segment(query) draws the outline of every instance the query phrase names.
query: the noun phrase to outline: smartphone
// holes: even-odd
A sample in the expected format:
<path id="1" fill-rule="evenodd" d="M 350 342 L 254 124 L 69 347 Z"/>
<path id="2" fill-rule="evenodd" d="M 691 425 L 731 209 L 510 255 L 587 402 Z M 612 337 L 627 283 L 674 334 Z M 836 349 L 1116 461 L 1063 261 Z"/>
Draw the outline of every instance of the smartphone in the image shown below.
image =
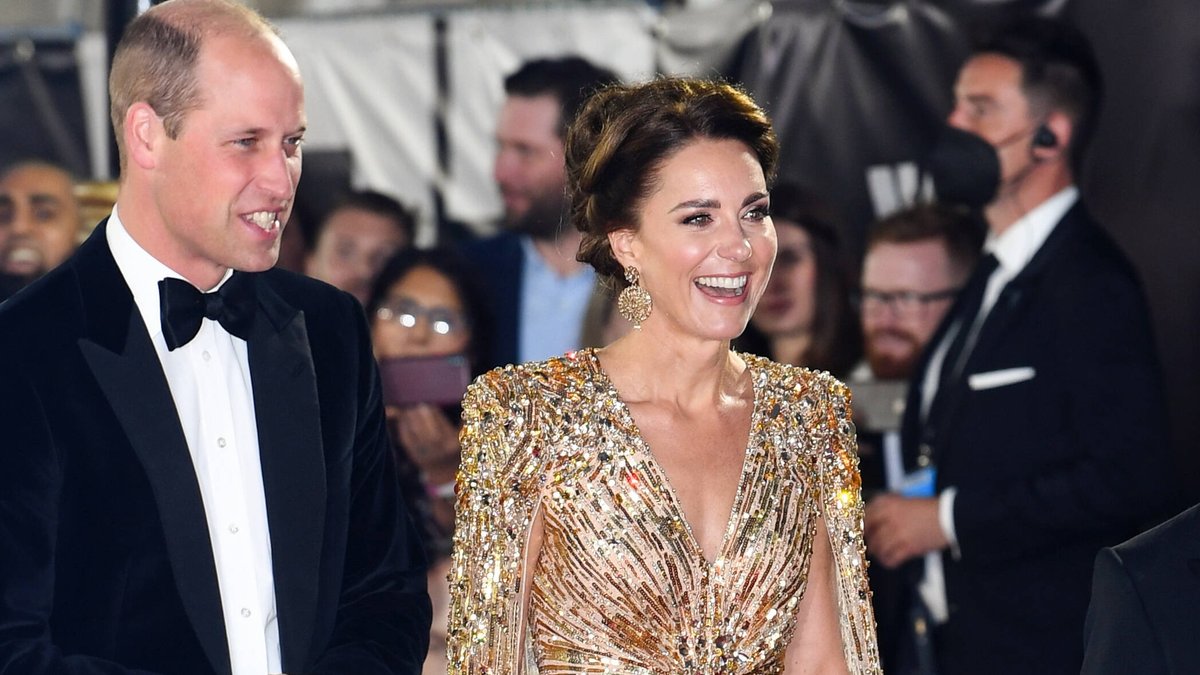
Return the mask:
<path id="1" fill-rule="evenodd" d="M 456 354 L 443 356 L 404 357 L 380 360 L 379 364 L 385 405 L 403 406 L 424 403 L 439 405 L 448 405 L 460 403 L 470 382 L 470 368 L 465 356 Z"/>

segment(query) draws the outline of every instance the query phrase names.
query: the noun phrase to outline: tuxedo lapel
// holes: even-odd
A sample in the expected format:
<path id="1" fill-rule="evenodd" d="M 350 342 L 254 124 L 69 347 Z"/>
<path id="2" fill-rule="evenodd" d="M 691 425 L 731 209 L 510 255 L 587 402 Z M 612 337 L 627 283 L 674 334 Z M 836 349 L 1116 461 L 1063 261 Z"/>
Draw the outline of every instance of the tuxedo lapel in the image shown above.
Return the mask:
<path id="1" fill-rule="evenodd" d="M 948 338 L 952 327 L 958 326 L 957 330 L 967 330 L 962 324 L 966 293 L 973 284 L 986 284 L 986 279 L 977 278 L 984 273 L 978 266 L 970 276 L 931 338 L 927 343 L 909 384 L 902 424 L 901 439 L 906 470 L 918 468 L 922 454 L 932 460 L 933 434 L 938 416 L 940 400 L 948 394 L 941 386 L 936 389 L 930 407 L 928 420 L 922 413 L 926 375 L 936 352 Z M 955 383 L 953 379 L 943 383 L 951 389 Z M 943 362 L 942 369 L 948 365 Z"/>
<path id="2" fill-rule="evenodd" d="M 231 670 L 215 568 L 204 508 L 190 455 L 169 386 L 141 316 L 109 250 L 103 223 L 75 256 L 83 305 L 87 314 L 88 336 L 79 340 L 80 350 L 143 466 L 154 495 L 177 591 L 197 636 L 216 673 L 228 675 Z"/>
<path id="3" fill-rule="evenodd" d="M 270 287 L 262 275 L 255 275 L 260 312 L 248 341 L 248 349 L 265 496 L 270 533 L 279 631 L 284 669 L 290 672 L 305 667 L 315 624 L 320 557 L 324 534 L 326 495 L 325 468 L 316 380 L 304 314 L 287 304 Z"/>
<path id="4" fill-rule="evenodd" d="M 1191 575 L 1191 586 L 1194 590 L 1193 597 L 1200 598 L 1200 504 L 1188 510 L 1187 521 L 1183 527 L 1183 542 L 1181 554 L 1184 558 L 1185 564 Z"/>
<path id="5" fill-rule="evenodd" d="M 1070 241 L 1074 239 L 1077 230 L 1087 218 L 1081 205 L 1077 203 L 1063 217 L 1020 273 L 1005 285 L 980 330 L 979 338 L 963 369 L 964 376 L 957 386 L 965 388 L 965 374 L 972 372 L 979 359 L 991 354 L 1004 343 L 1004 336 L 1015 318 L 1019 317 L 1037 291 L 1038 285 L 1046 270 L 1055 265 L 1060 256 L 1068 254 L 1070 249 Z"/>
<path id="6" fill-rule="evenodd" d="M 959 419 L 955 409 L 971 394 L 967 380 L 968 376 L 990 360 L 994 360 L 996 353 L 1004 349 L 1006 334 L 1034 298 L 1046 270 L 1057 264 L 1060 257 L 1067 254 L 1079 228 L 1085 226 L 1088 218 L 1082 206 L 1077 203 L 1063 217 L 1023 269 L 1003 287 L 995 303 L 980 326 L 978 337 L 966 360 L 959 377 L 948 379 L 937 393 L 935 403 L 941 425 L 940 433 L 946 432 Z"/>

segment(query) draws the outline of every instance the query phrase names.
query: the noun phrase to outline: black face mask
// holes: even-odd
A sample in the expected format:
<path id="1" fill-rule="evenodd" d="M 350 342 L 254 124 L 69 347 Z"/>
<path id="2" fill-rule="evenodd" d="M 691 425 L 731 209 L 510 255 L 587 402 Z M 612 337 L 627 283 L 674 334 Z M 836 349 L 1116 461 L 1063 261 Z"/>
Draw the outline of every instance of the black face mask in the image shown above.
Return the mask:
<path id="1" fill-rule="evenodd" d="M 923 166 L 924 172 L 932 179 L 939 203 L 961 205 L 973 209 L 981 209 L 994 199 L 999 188 L 1001 174 L 999 158 L 994 147 L 978 135 L 947 125 L 926 156 Z"/>

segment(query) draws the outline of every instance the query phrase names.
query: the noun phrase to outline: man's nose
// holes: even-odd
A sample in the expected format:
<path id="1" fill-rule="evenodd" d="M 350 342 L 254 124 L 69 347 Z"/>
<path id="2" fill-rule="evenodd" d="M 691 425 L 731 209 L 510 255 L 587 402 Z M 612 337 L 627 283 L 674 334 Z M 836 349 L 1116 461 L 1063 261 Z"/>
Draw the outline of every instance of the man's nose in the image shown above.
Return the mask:
<path id="1" fill-rule="evenodd" d="M 257 185 L 273 197 L 279 199 L 281 203 L 285 203 L 293 197 L 296 181 L 292 169 L 292 158 L 281 148 L 279 151 L 266 153 L 259 165 Z"/>
<path id="2" fill-rule="evenodd" d="M 17 208 L 14 213 L 12 218 L 9 222 L 9 230 L 12 235 L 23 235 L 31 233 L 34 228 L 34 220 L 28 210 L 23 208 Z"/>
<path id="3" fill-rule="evenodd" d="M 963 130 L 969 130 L 968 119 L 966 114 L 962 106 L 955 106 L 946 119 L 946 123 L 950 126 Z"/>

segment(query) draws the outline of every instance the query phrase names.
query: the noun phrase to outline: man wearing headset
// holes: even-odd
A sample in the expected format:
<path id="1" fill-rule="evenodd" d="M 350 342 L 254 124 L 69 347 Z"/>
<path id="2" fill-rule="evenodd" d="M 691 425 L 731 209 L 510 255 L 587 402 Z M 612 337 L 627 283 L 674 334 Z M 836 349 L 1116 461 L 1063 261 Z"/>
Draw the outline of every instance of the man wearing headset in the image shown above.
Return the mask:
<path id="1" fill-rule="evenodd" d="M 912 381 L 902 431 L 904 451 L 914 474 L 924 473 L 929 488 L 924 497 L 880 496 L 866 507 L 868 550 L 884 566 L 913 565 L 938 673 L 1078 673 L 1082 662 L 1082 636 L 1094 557 L 1102 547 L 1124 540 L 1157 511 L 1167 493 L 1165 417 L 1158 366 L 1144 297 L 1131 263 L 1083 207 L 1075 182 L 1099 108 L 1102 78 L 1087 39 L 1065 24 L 1038 18 L 1010 26 L 974 51 L 959 73 L 950 125 L 983 139 L 999 161 L 989 175 L 995 195 L 984 209 L 989 231 L 983 259 L 929 344 Z"/>

